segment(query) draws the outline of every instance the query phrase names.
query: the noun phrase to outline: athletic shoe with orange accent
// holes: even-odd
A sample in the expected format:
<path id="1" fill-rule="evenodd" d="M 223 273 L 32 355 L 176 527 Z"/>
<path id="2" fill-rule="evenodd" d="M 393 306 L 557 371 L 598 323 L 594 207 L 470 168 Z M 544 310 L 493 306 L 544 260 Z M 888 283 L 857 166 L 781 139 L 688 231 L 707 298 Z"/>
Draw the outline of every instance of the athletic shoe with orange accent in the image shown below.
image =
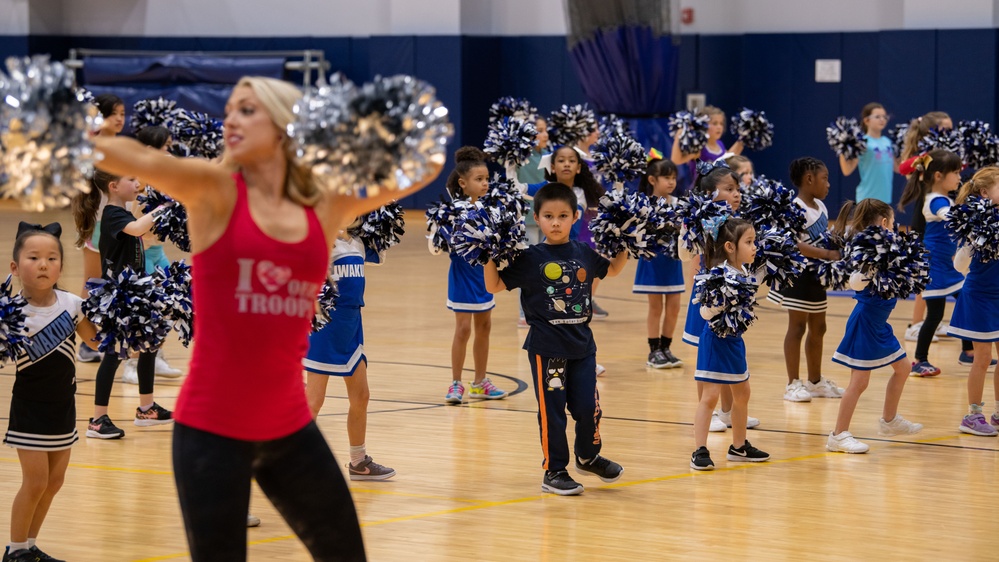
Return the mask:
<path id="1" fill-rule="evenodd" d="M 394 469 L 375 463 L 371 457 L 366 455 L 364 459 L 355 466 L 348 462 L 347 465 L 350 480 L 357 481 L 373 480 L 375 481 L 388 479 L 396 475 L 396 471 Z"/>

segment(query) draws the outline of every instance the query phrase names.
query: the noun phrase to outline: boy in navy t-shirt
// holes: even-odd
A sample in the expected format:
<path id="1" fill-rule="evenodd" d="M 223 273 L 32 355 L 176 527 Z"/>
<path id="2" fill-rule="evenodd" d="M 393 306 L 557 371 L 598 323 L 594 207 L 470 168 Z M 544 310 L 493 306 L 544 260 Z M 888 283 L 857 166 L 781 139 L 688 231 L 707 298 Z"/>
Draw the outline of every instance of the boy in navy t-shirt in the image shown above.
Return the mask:
<path id="1" fill-rule="evenodd" d="M 589 325 L 592 314 L 592 284 L 595 279 L 619 275 L 627 260 L 626 251 L 608 261 L 582 242 L 569 240 L 570 228 L 578 218 L 577 201 L 572 189 L 562 184 L 548 183 L 534 195 L 534 216 L 545 238 L 544 242 L 531 246 L 501 272 L 493 261 L 485 265 L 486 288 L 492 293 L 520 288 L 522 305 L 530 330 L 523 347 L 528 352 L 539 409 L 539 420 L 545 472 L 542 491 L 562 495 L 575 495 L 583 492 L 583 487 L 572 479 L 566 470 L 569 460 L 566 409 L 567 405 L 575 421 L 575 464 L 577 471 L 596 475 L 606 482 L 616 481 L 624 470 L 620 465 L 600 456 L 601 442 L 599 427 L 601 412 L 596 385 L 595 362 L 596 346 Z"/>

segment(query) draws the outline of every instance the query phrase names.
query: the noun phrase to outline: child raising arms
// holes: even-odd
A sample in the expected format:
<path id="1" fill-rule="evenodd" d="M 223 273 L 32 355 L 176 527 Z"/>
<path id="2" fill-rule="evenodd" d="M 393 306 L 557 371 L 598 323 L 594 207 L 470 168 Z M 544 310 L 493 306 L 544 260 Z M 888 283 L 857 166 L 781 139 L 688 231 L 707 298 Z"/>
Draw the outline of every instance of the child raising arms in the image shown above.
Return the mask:
<path id="1" fill-rule="evenodd" d="M 485 287 L 492 293 L 521 287 L 521 299 L 530 330 L 524 344 L 531 364 L 535 394 L 539 407 L 539 420 L 545 472 L 542 483 L 542 491 L 562 495 L 576 495 L 583 492 L 583 487 L 572 479 L 566 470 L 570 459 L 566 430 L 566 406 L 575 421 L 575 467 L 578 472 L 594 474 L 606 482 L 616 481 L 624 470 L 620 465 L 599 455 L 602 444 L 599 426 L 601 411 L 596 383 L 595 361 L 596 347 L 589 325 L 592 314 L 591 286 L 594 280 L 619 274 L 628 259 L 624 251 L 609 261 L 581 242 L 570 239 L 571 226 L 579 217 L 575 195 L 568 186 L 550 182 L 534 195 L 535 217 L 545 237 L 545 242 L 530 247 L 500 273 L 492 260 L 485 265 Z"/>
<path id="2" fill-rule="evenodd" d="M 105 193 L 108 199 L 100 220 L 101 233 L 99 247 L 103 268 L 102 277 L 109 279 L 115 277 L 127 266 L 141 275 L 144 271 L 145 261 L 141 237 L 151 229 L 157 210 L 137 219 L 125 208 L 126 203 L 135 201 L 140 185 L 136 177 L 128 176 L 118 176 L 95 169 L 93 181 L 95 188 L 86 197 L 93 198 Z M 124 437 L 124 431 L 115 426 L 108 415 L 108 406 L 117 368 L 121 360 L 116 353 L 105 353 L 97 372 L 96 380 L 94 417 L 89 420 L 87 438 L 108 439 L 118 439 Z M 139 353 L 137 368 L 140 404 L 136 411 L 134 424 L 141 427 L 172 423 L 172 413 L 154 402 L 153 393 L 156 352 Z"/>
<path id="3" fill-rule="evenodd" d="M 894 372 L 887 386 L 882 417 L 879 424 L 879 435 L 886 436 L 917 433 L 923 428 L 922 424 L 909 422 L 896 412 L 904 386 L 909 374 L 905 359 L 905 352 L 895 337 L 888 319 L 896 304 L 896 299 L 885 299 L 874 293 L 861 272 L 853 272 L 849 283 L 855 291 L 857 303 L 848 320 L 843 339 L 833 357 L 833 361 L 851 368 L 851 378 L 840 405 L 835 429 L 829 435 L 826 447 L 832 452 L 866 453 L 870 446 L 855 439 L 848 430 L 860 396 L 868 386 L 872 370 L 890 365 Z M 836 221 L 836 230 L 841 233 L 847 233 L 847 222 L 850 221 L 850 233 L 858 233 L 871 226 L 877 226 L 887 231 L 894 228 L 894 213 L 889 205 L 873 198 L 868 198 L 855 205 L 851 200 L 844 204 Z M 854 217 L 850 220 L 851 210 Z"/>
<path id="4" fill-rule="evenodd" d="M 471 265 L 452 251 L 450 258 L 447 307 L 455 313 L 455 329 L 451 352 L 452 382 L 445 397 L 445 402 L 451 404 L 461 404 L 465 391 L 462 379 L 467 344 L 474 330 L 473 348 L 474 376 L 470 394 L 472 398 L 495 400 L 505 398 L 508 393 L 496 387 L 486 375 L 491 325 L 491 311 L 495 305 L 494 297 L 486 290 L 483 279 L 483 267 Z M 485 153 L 475 147 L 466 146 L 457 150 L 455 156 L 456 165 L 447 180 L 446 187 L 452 198 L 466 197 L 474 202 L 489 190 L 489 176 Z"/>
<path id="5" fill-rule="evenodd" d="M 685 290 L 682 263 L 675 257 L 662 254 L 652 259 L 641 258 L 637 264 L 633 293 L 648 295 L 647 334 L 650 351 L 646 365 L 656 369 L 680 367 L 684 363 L 670 351 L 680 307 L 680 296 Z M 671 161 L 660 158 L 649 161 L 647 171 L 638 189 L 651 197 L 665 198 L 670 206 L 676 206 L 678 200 L 672 194 L 677 184 L 677 167 Z"/>
<path id="6" fill-rule="evenodd" d="M 783 288 L 779 291 L 771 290 L 766 298 L 788 310 L 788 328 L 784 342 L 784 351 L 788 380 L 783 400 L 794 402 L 808 402 L 817 397 L 841 398 L 843 390 L 832 381 L 821 377 L 823 339 L 826 329 L 826 316 L 827 304 L 826 291 L 813 271 L 805 269 L 792 286 Z M 830 188 L 828 168 L 819 159 L 809 157 L 795 159 L 790 165 L 790 178 L 799 192 L 794 202 L 804 210 L 806 222 L 803 234 L 797 245 L 800 252 L 807 258 L 830 261 L 840 259 L 839 251 L 820 248 L 815 245 L 819 239 L 828 229 L 828 212 L 822 200 L 827 196 Z M 800 366 L 801 344 L 805 338 L 805 354 L 808 379 L 806 383 L 800 381 Z"/>
<path id="7" fill-rule="evenodd" d="M 700 336 L 695 378 L 702 388 L 695 416 L 694 427 L 696 449 L 692 455 L 690 463 L 691 468 L 702 471 L 715 469 L 706 445 L 713 411 L 723 388 L 730 388 L 733 396 L 730 418 L 732 429 L 732 445 L 728 448 L 727 460 L 735 462 L 761 462 L 769 460 L 770 455 L 752 446 L 746 438 L 748 403 L 750 395 L 749 373 L 744 342 L 741 335 L 718 336 L 707 321 L 724 311 L 703 306 L 697 310 L 704 321 Z M 705 269 L 721 266 L 727 271 L 748 279 L 749 275 L 745 270 L 745 265 L 753 262 L 756 254 L 755 231 L 751 223 L 741 219 L 734 219 L 723 215 L 716 220 L 722 221 L 708 234 L 714 238 L 705 241 Z"/>
<path id="8" fill-rule="evenodd" d="M 75 371 L 76 335 L 88 346 L 96 336 L 96 329 L 81 313 L 81 297 L 56 288 L 62 271 L 63 249 L 60 241 L 61 227 L 57 222 L 44 227 L 21 222 L 14 245 L 11 272 L 20 279 L 21 295 L 27 300 L 25 325 L 32 344 L 19 355 L 10 407 L 9 424 L 3 443 L 16 449 L 22 470 L 22 485 L 14 498 L 11 510 L 10 542 L 3 557 L 4 561 L 54 560 L 38 548 L 35 542 L 55 495 L 62 486 L 73 445 L 77 440 L 75 397 L 76 385 Z"/>

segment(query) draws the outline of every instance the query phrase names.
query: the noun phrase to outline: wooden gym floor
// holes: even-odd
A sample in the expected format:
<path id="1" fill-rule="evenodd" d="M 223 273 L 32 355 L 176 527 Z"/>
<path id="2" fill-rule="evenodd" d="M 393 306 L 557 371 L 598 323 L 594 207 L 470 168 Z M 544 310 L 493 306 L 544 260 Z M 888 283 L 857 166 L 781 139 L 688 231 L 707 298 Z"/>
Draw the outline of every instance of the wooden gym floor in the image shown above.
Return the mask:
<path id="1" fill-rule="evenodd" d="M 507 400 L 444 406 L 454 315 L 444 308 L 448 259 L 426 252 L 422 213 L 411 213 L 409 232 L 382 267 L 370 267 L 364 314 L 371 394 L 367 438 L 368 454 L 399 472 L 392 481 L 350 483 L 371 560 L 645 560 L 723 558 L 771 560 L 895 559 L 899 560 L 994 559 L 999 549 L 995 520 L 998 502 L 999 440 L 961 434 L 956 430 L 966 407 L 966 367 L 958 366 L 959 343 L 948 338 L 931 347 L 930 361 L 943 369 L 942 377 L 909 380 L 899 410 L 909 419 L 926 424 L 923 432 L 910 438 L 877 438 L 877 427 L 888 369 L 877 371 L 859 405 L 851 431 L 872 446 L 867 455 L 829 454 L 823 446 L 837 414 L 838 400 L 823 399 L 798 405 L 781 400 L 786 382 L 782 348 L 787 315 L 763 300 L 758 322 L 746 335 L 753 389 L 749 412 L 763 421 L 749 439 L 772 455 L 772 462 L 752 465 L 725 462 L 729 434 L 711 434 L 709 442 L 718 470 L 702 474 L 688 469 L 696 395 L 692 372 L 693 349 L 675 339 L 674 352 L 689 363 L 681 369 L 656 371 L 646 368 L 645 296 L 631 294 L 634 261 L 620 277 L 602 283 L 598 300 L 611 316 L 592 324 L 606 373 L 598 382 L 603 407 L 603 454 L 627 468 L 622 479 L 612 485 L 578 475 L 587 492 L 576 498 L 542 494 L 538 428 L 526 354 L 520 347 L 527 330 L 516 328 L 516 295 L 498 295 L 492 325 L 489 372 L 497 385 L 512 392 Z M 187 549 L 171 471 L 169 427 L 139 429 L 130 423 L 137 401 L 137 387 L 116 382 L 110 415 L 128 434 L 118 442 L 82 438 L 92 407 L 96 364 L 79 364 L 78 415 L 81 441 L 75 446 L 65 485 L 54 503 L 38 541 L 49 553 L 77 562 L 187 560 Z M 310 557 L 256 487 L 250 508 L 264 523 L 248 532 L 250 560 L 306 561 Z M 71 249 L 74 223 L 68 212 L 27 214 L 7 202 L 0 209 L 0 252 L 8 261 L 18 220 L 63 222 L 67 249 L 61 286 L 77 292 L 82 278 L 81 252 Z M 347 460 L 346 397 L 342 383 L 333 380 L 319 423 L 341 463 Z M 848 298 L 831 298 L 823 374 L 846 387 L 849 372 L 830 361 L 854 301 Z M 0 528 L 6 543 L 10 503 L 21 482 L 15 450 L 0 446 Z M 6 418 L 15 369 L 0 369 L 0 416 Z M 157 401 L 171 409 L 183 379 L 157 382 Z M 172 365 L 183 367 L 190 353 L 171 337 L 165 351 Z M 891 319 L 900 338 L 913 305 L 901 302 Z M 986 410 L 992 412 L 992 374 L 986 382 Z M 168 246 L 170 258 L 181 258 L 181 252 Z"/>

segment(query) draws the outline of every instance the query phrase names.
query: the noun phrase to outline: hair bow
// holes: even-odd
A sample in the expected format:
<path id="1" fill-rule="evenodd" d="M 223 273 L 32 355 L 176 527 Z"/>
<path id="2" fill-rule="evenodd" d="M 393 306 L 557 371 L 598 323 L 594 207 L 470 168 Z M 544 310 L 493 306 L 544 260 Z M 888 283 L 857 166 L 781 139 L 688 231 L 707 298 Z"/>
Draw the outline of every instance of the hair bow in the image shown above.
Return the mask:
<path id="1" fill-rule="evenodd" d="M 722 168 L 729 169 L 728 164 L 723 160 L 719 158 L 719 159 L 712 161 L 696 160 L 696 171 L 699 176 L 704 176 L 708 174 L 716 168 Z"/>
<path id="2" fill-rule="evenodd" d="M 39 224 L 34 224 L 21 221 L 18 226 L 16 238 L 19 237 L 28 232 L 37 231 L 45 232 L 52 235 L 58 239 L 61 237 L 62 229 L 60 223 L 56 222 L 43 226 Z"/>
<path id="3" fill-rule="evenodd" d="M 663 153 L 655 148 L 650 148 L 649 152 L 647 156 L 647 162 L 650 162 L 654 160 L 661 160 L 664 158 Z"/>
<path id="4" fill-rule="evenodd" d="M 927 153 L 922 153 L 913 160 L 912 164 L 913 168 L 919 171 L 924 171 L 929 165 L 932 161 L 932 157 Z"/>
<path id="5" fill-rule="evenodd" d="M 710 235 L 712 240 L 716 242 L 719 231 L 722 225 L 730 218 L 728 214 L 722 214 L 717 216 L 702 219 L 702 226 L 705 232 Z"/>

